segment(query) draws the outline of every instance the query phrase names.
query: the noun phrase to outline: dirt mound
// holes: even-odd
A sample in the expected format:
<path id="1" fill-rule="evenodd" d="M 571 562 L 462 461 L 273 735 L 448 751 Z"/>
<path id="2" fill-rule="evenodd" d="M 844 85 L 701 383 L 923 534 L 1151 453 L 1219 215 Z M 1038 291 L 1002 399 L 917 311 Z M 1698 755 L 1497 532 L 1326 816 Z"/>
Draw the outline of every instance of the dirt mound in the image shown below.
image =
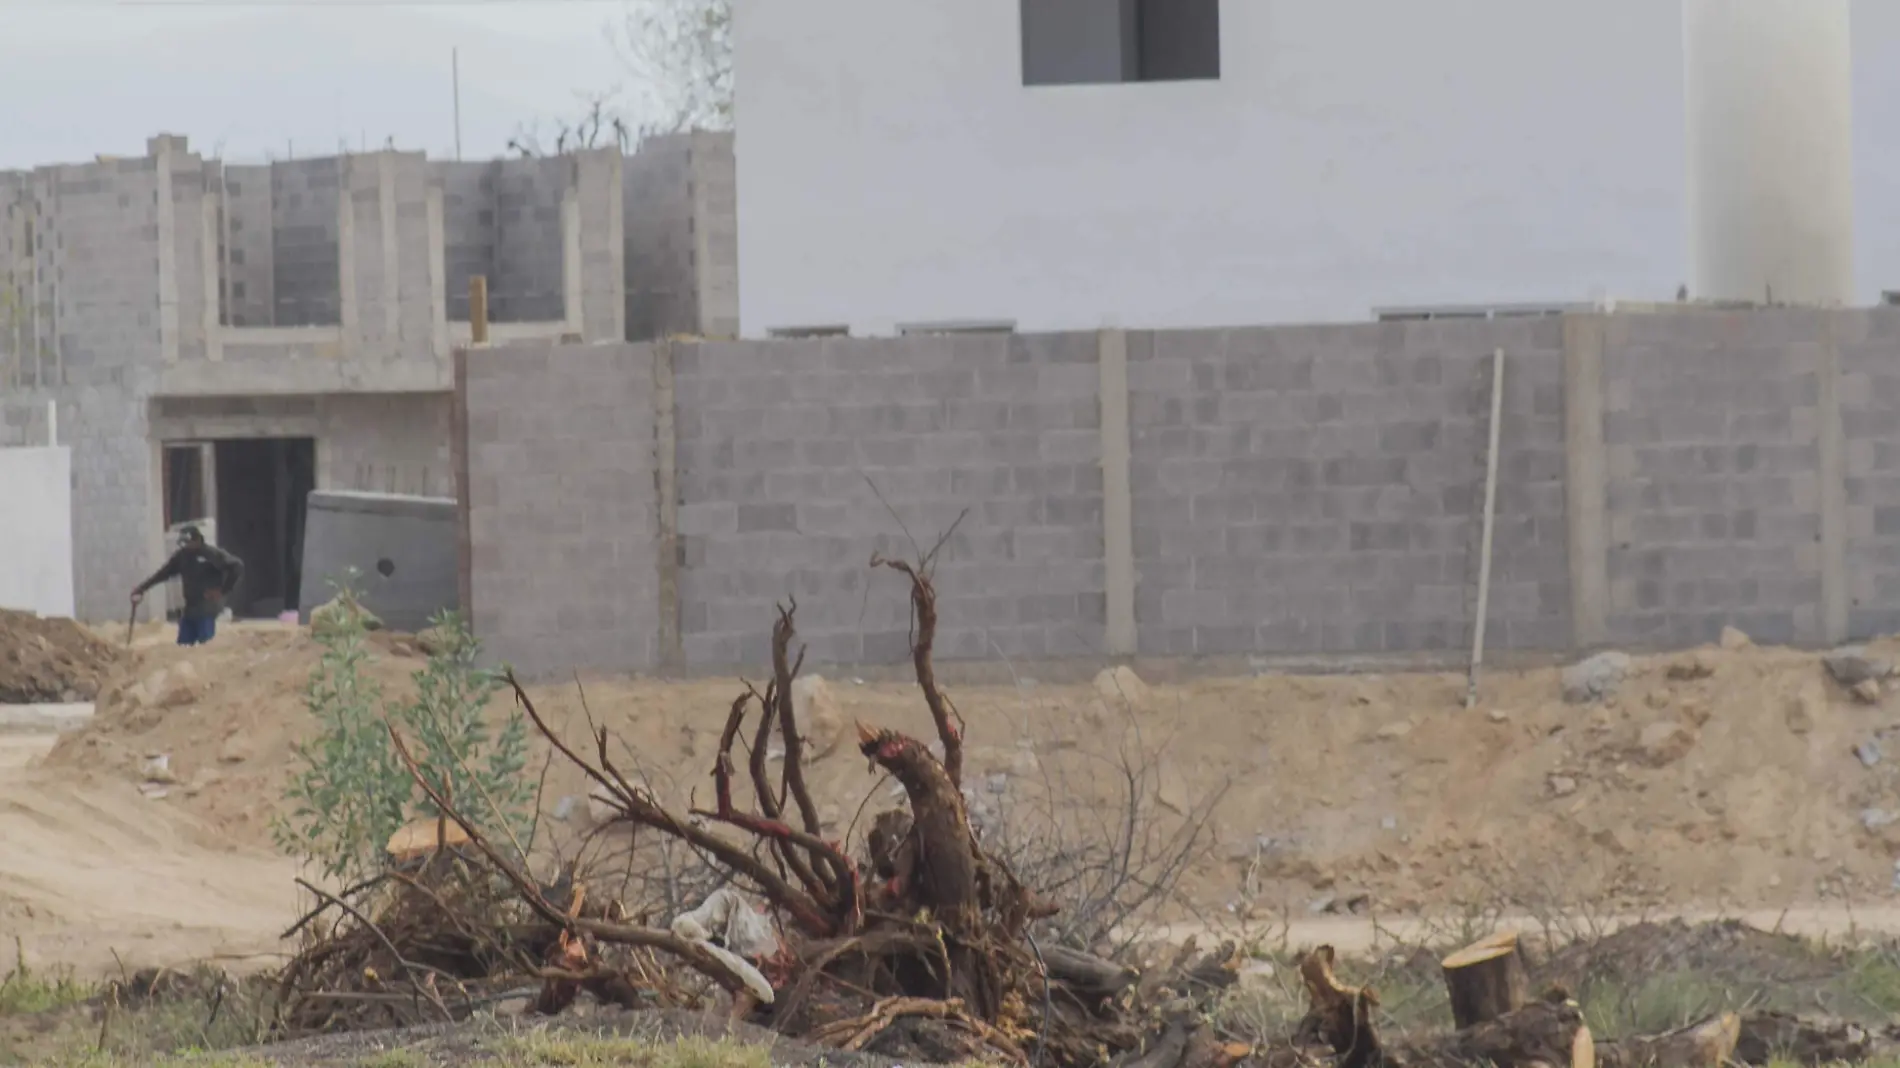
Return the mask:
<path id="1" fill-rule="evenodd" d="M 115 667 L 120 652 L 71 619 L 45 618 L 26 612 L 0 608 L 0 704 L 68 703 L 93 700 L 104 677 Z"/>
<path id="2" fill-rule="evenodd" d="M 304 691 L 323 649 L 304 629 L 272 624 L 240 624 L 222 629 L 216 642 L 184 648 L 145 634 L 100 690 L 92 723 L 60 740 L 44 762 L 92 782 L 145 783 L 154 759 L 165 757 L 165 805 L 180 805 L 234 843 L 263 847 L 270 842 L 269 824 L 295 766 L 292 746 L 309 734 L 314 722 L 304 706 Z M 392 700 L 409 695 L 409 675 L 424 663 L 412 637 L 379 633 L 366 638 L 372 655 L 367 672 Z"/>
<path id="3" fill-rule="evenodd" d="M 1180 822 L 1215 790 L 1210 853 L 1190 870 L 1187 888 L 1200 910 L 1226 916 L 1423 913 L 1478 902 L 1537 912 L 1584 905 L 1633 913 L 1657 905 L 1723 910 L 1890 897 L 1900 824 L 1900 743 L 1885 757 L 1881 739 L 1900 726 L 1900 698 L 1867 705 L 1828 678 L 1818 655 L 1774 648 L 1710 648 L 1677 655 L 1633 658 L 1611 696 L 1593 704 L 1566 704 L 1557 668 L 1487 675 L 1478 709 L 1463 709 L 1464 679 L 1452 675 L 1260 676 L 1152 684 L 1137 706 L 1107 700 L 1092 684 L 953 687 L 953 696 L 968 722 L 966 759 L 973 817 L 1000 825 L 1060 795 L 1064 818 L 1111 827 L 1132 775 L 1151 796 L 1153 819 Z M 95 723 L 60 742 L 48 765 L 136 785 L 149 758 L 165 754 L 178 781 L 162 804 L 183 806 L 235 841 L 261 845 L 292 768 L 291 745 L 311 728 L 302 695 L 320 648 L 302 630 L 235 627 L 208 647 L 145 647 L 102 689 Z M 585 703 L 659 795 L 679 804 L 704 791 L 734 683 L 614 678 L 585 681 Z M 827 678 L 828 723 L 862 721 L 927 735 L 930 722 L 913 686 Z M 848 744 L 814 760 L 807 774 L 827 824 L 842 834 L 873 791 L 885 791 Z M 543 795 L 557 834 L 577 839 L 588 827 L 587 786 L 556 770 Z M 423 663 L 411 637 L 376 634 L 373 673 L 393 697 Z M 587 732 L 580 692 L 571 681 L 531 691 L 546 717 L 579 739 Z"/>
<path id="4" fill-rule="evenodd" d="M 1640 922 L 1597 939 L 1584 939 L 1559 949 L 1535 970 L 1538 984 L 1558 983 L 1575 992 L 1594 982 L 1628 983 L 1677 972 L 1691 972 L 1715 982 L 1729 978 L 1759 982 L 1793 982 L 1828 978 L 1840 973 L 1840 964 L 1817 950 L 1813 943 L 1790 934 L 1762 930 L 1735 920 L 1695 924 L 1676 919 L 1665 922 Z"/>

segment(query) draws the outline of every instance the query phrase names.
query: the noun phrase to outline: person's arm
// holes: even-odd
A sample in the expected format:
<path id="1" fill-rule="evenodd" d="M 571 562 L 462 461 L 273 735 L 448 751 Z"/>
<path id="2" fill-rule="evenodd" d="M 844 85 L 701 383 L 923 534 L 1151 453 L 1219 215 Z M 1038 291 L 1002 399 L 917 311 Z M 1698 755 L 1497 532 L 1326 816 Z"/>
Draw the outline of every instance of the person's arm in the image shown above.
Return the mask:
<path id="1" fill-rule="evenodd" d="M 235 589 L 243 577 L 245 566 L 241 559 L 225 550 L 218 549 L 224 569 L 224 580 L 221 587 L 224 594 L 228 595 Z"/>
<path id="2" fill-rule="evenodd" d="M 150 588 L 177 576 L 180 570 L 182 551 L 174 553 L 162 567 L 145 580 L 131 592 L 134 599 L 141 597 Z"/>

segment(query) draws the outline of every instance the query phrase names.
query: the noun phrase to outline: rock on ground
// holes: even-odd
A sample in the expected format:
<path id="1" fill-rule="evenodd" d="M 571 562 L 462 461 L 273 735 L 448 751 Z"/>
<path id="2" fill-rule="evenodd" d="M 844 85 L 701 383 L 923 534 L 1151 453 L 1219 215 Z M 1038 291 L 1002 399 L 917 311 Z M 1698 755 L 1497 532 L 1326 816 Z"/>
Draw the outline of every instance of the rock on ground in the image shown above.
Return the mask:
<path id="1" fill-rule="evenodd" d="M 1126 707 L 1133 711 L 1146 711 L 1152 707 L 1152 696 L 1147 686 L 1132 669 L 1125 665 L 1120 665 L 1110 669 L 1104 669 L 1095 676 L 1094 685 L 1098 694 L 1113 707 Z"/>
<path id="2" fill-rule="evenodd" d="M 1886 659 L 1872 655 L 1863 646 L 1850 646 L 1825 654 L 1823 662 L 1829 675 L 1842 686 L 1851 689 L 1865 682 L 1884 679 L 1893 673 L 1893 664 Z"/>
<path id="3" fill-rule="evenodd" d="M 1566 668 L 1562 675 L 1563 694 L 1566 701 L 1572 703 L 1583 703 L 1602 700 L 1614 694 L 1629 671 L 1631 659 L 1628 655 L 1617 651 L 1607 651 L 1593 656 Z"/>
<path id="4" fill-rule="evenodd" d="M 1689 753 L 1696 743 L 1699 732 L 1686 724 L 1666 721 L 1649 724 L 1639 734 L 1638 746 L 1642 762 L 1651 767 L 1664 767 L 1681 759 Z"/>

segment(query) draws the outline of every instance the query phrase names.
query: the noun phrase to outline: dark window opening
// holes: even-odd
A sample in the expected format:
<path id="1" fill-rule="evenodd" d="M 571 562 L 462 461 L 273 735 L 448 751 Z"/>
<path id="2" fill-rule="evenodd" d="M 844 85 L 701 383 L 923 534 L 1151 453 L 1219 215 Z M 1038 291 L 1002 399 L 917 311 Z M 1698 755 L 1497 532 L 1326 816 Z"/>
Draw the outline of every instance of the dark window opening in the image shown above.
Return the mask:
<path id="1" fill-rule="evenodd" d="M 163 524 L 168 529 L 178 525 L 210 518 L 206 471 L 208 451 L 206 446 L 199 444 L 167 444 L 162 453 L 163 480 L 165 488 L 163 504 Z"/>
<path id="2" fill-rule="evenodd" d="M 1021 13 L 1023 80 L 1029 86 L 1196 80 L 1217 80 L 1220 76 L 1219 0 L 1019 0 Z"/>

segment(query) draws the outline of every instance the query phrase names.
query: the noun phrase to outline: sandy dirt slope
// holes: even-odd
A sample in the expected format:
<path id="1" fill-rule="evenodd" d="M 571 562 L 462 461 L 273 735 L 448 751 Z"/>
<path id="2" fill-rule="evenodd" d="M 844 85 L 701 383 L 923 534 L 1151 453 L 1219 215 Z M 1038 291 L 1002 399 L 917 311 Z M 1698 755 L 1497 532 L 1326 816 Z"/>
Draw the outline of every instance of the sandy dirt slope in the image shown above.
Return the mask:
<path id="1" fill-rule="evenodd" d="M 1831 682 L 1813 653 L 1746 647 L 1637 658 L 1615 698 L 1596 705 L 1565 704 L 1556 669 L 1498 673 L 1487 679 L 1480 708 L 1463 710 L 1463 678 L 1443 675 L 1272 676 L 1194 680 L 1105 695 L 1094 686 L 1033 684 L 950 688 L 969 725 L 968 782 L 979 818 L 1032 818 L 1050 789 L 1063 795 L 1062 819 L 1105 823 L 1123 802 L 1119 757 L 1132 752 L 1156 821 L 1176 824 L 1215 796 L 1208 853 L 1189 871 L 1184 914 L 1360 928 L 1362 918 L 1313 913 L 1323 903 L 1381 916 L 1436 915 L 1482 903 L 1534 915 L 1561 908 L 1607 915 L 1814 908 L 1816 917 L 1869 917 L 1892 904 L 1900 831 L 1900 740 L 1881 742 L 1900 722 L 1900 696 L 1863 704 Z M 56 940 L 107 918 L 121 942 L 147 926 L 241 946 L 277 931 L 294 910 L 289 867 L 269 854 L 269 820 L 293 767 L 291 747 L 311 726 L 301 695 L 319 648 L 302 630 L 235 626 L 208 648 L 178 649 L 149 627 L 100 691 L 95 722 L 67 736 L 26 779 L 0 769 L 7 804 L 0 832 L 0 929 Z M 670 682 L 622 678 L 585 680 L 586 704 L 663 796 L 683 805 L 695 788 L 702 800 L 733 681 Z M 890 800 L 849 741 L 853 719 L 926 734 L 929 720 L 912 686 L 832 677 L 826 713 L 806 723 L 816 755 L 808 776 L 833 833 Z M 374 675 L 396 696 L 423 662 L 410 638 L 377 634 Z M 586 730 L 579 690 L 569 681 L 532 690 L 547 716 L 578 738 Z M 557 768 L 544 801 L 577 834 L 587 822 L 584 784 Z M 163 753 L 177 779 L 160 799 L 138 794 L 147 760 Z M 128 894 L 108 860 L 143 877 L 149 892 Z"/>
<path id="2" fill-rule="evenodd" d="M 0 932 L 20 937 L 29 961 L 65 964 L 86 975 L 114 974 L 120 966 L 174 965 L 209 955 L 226 957 L 235 968 L 268 964 L 279 932 L 295 907 L 292 863 L 254 847 L 231 847 L 187 813 L 151 802 L 129 784 L 77 784 L 59 770 L 0 768 Z"/>

